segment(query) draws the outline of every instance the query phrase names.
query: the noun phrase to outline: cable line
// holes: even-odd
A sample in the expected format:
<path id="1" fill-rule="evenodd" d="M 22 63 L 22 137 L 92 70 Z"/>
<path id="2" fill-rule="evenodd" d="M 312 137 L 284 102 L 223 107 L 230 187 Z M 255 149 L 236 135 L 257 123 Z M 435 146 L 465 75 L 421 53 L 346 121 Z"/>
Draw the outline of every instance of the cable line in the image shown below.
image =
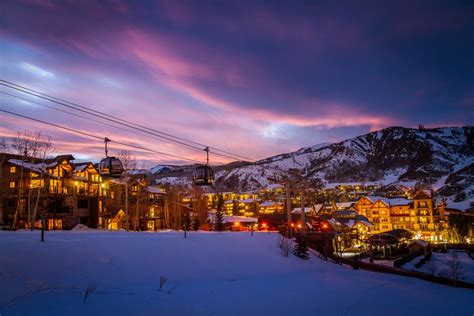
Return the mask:
<path id="1" fill-rule="evenodd" d="M 77 117 L 81 118 L 111 127 L 124 131 L 132 133 L 152 139 L 156 139 L 155 137 L 141 134 L 135 131 L 130 130 L 117 126 L 103 122 L 100 121 L 92 118 L 80 115 L 79 114 L 60 109 L 53 106 L 48 105 L 41 103 L 25 98 L 15 95 L 6 92 L 0 91 L 0 93 L 25 101 L 44 107 L 52 109 L 61 112 Z"/>
<path id="2" fill-rule="evenodd" d="M 0 111 L 8 114 L 16 116 L 33 121 L 48 125 L 71 132 L 79 134 L 93 138 L 98 139 L 102 141 L 105 139 L 104 138 L 93 134 L 77 130 L 57 124 L 48 122 L 20 114 L 16 113 L 6 110 L 0 109 Z M 201 162 L 196 160 L 176 155 L 158 151 L 144 147 L 117 141 L 109 140 L 111 142 L 128 147 L 134 148 L 151 152 L 171 157 L 189 161 L 194 162 L 200 164 Z"/>
<path id="3" fill-rule="evenodd" d="M 241 160 L 235 158 L 242 158 L 250 161 L 254 161 L 254 159 L 240 155 L 214 147 L 205 145 L 194 141 L 185 139 L 177 136 L 154 129 L 135 123 L 95 110 L 94 109 L 61 99 L 41 92 L 13 83 L 6 80 L 0 79 L 0 85 L 25 93 L 65 106 L 71 107 L 73 104 L 75 110 L 85 112 L 90 115 L 94 115 L 99 117 L 102 119 L 112 121 L 115 123 L 119 124 L 145 132 L 143 129 L 150 130 L 161 135 L 152 134 L 158 137 L 198 150 L 202 151 L 202 148 L 191 145 L 192 144 L 213 149 L 213 154 L 235 160 Z M 139 127 L 139 128 L 128 125 L 131 124 Z M 118 123 L 116 120 L 122 121 Z M 97 113 L 95 114 L 89 112 L 91 112 Z M 107 117 L 103 117 L 104 114 Z M 220 152 L 222 153 L 217 153 L 216 151 Z M 77 107 L 82 109 L 75 108 Z M 229 155 L 234 157 L 227 156 Z"/>

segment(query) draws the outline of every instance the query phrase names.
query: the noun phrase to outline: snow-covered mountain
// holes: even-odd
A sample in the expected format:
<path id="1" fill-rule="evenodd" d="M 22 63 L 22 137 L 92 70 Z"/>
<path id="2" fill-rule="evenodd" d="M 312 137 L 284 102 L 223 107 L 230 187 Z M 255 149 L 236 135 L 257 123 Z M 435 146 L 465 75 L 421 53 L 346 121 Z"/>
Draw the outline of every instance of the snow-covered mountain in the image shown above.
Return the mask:
<path id="1" fill-rule="evenodd" d="M 414 185 L 417 181 L 429 185 L 440 192 L 457 200 L 474 199 L 474 127 L 462 127 L 425 129 L 416 129 L 400 127 L 392 127 L 331 144 L 323 144 L 302 148 L 294 152 L 274 156 L 254 163 L 227 165 L 216 168 L 216 187 L 221 190 L 253 190 L 271 185 L 269 178 L 280 178 L 290 171 L 295 172 L 309 180 L 320 180 L 323 184 L 355 182 L 375 182 L 384 184 L 399 183 Z M 178 174 L 175 169 L 172 175 L 166 172 L 160 172 L 158 182 L 177 181 L 184 183 L 190 180 L 189 168 Z"/>

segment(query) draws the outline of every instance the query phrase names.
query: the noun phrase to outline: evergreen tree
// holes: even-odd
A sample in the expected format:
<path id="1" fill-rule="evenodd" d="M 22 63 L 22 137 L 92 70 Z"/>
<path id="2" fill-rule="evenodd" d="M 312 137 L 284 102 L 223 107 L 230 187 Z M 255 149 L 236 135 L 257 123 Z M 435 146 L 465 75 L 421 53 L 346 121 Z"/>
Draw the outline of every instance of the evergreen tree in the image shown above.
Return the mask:
<path id="1" fill-rule="evenodd" d="M 198 231 L 201 225 L 201 221 L 200 221 L 199 217 L 195 217 L 194 221 L 193 222 L 193 229 L 194 231 Z"/>
<path id="2" fill-rule="evenodd" d="M 296 237 L 296 243 L 293 250 L 293 254 L 298 257 L 302 259 L 307 260 L 309 259 L 309 255 L 308 248 L 305 241 L 304 237 L 300 234 L 299 233 Z"/>
<path id="3" fill-rule="evenodd" d="M 214 221 L 216 231 L 223 231 L 224 229 L 224 216 L 223 212 L 224 200 L 222 194 L 219 194 L 218 198 L 217 209 L 215 217 L 215 223 Z"/>
<path id="4" fill-rule="evenodd" d="M 233 200 L 233 204 L 232 215 L 237 216 L 239 215 L 239 207 L 238 202 L 237 200 Z"/>
<path id="5" fill-rule="evenodd" d="M 191 221 L 189 211 L 186 211 L 184 215 L 184 222 L 183 226 L 184 230 L 189 231 L 191 226 Z"/>

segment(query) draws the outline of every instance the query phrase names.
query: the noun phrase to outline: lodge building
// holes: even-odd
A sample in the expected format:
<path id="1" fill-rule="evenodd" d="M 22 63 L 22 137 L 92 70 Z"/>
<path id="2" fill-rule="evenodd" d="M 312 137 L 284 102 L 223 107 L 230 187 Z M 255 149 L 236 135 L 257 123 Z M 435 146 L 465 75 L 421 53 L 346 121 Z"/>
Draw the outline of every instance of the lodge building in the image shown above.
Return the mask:
<path id="1" fill-rule="evenodd" d="M 16 218 L 15 228 L 41 227 L 40 216 L 45 216 L 47 229 L 70 229 L 80 223 L 92 228 L 124 229 L 127 221 L 125 214 L 125 185 L 118 180 L 105 181 L 101 178 L 96 165 L 90 162 L 75 163 L 73 155 L 60 155 L 50 159 L 24 158 L 18 155 L 8 154 L 0 154 L 0 225 L 11 227 Z M 165 225 L 165 192 L 159 188 L 153 187 L 140 180 L 143 176 L 132 176 L 128 183 L 129 193 L 129 223 L 137 223 L 140 230 L 155 230 L 161 228 Z"/>

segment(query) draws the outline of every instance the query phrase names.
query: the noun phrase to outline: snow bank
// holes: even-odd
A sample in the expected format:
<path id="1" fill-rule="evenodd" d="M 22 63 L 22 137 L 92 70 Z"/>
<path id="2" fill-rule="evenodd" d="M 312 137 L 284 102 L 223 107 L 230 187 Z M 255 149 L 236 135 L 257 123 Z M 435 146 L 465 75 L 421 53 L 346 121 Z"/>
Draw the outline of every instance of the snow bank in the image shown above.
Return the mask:
<path id="1" fill-rule="evenodd" d="M 71 229 L 74 231 L 94 231 L 96 230 L 88 227 L 88 226 L 81 224 L 77 224 L 76 226 Z"/>

